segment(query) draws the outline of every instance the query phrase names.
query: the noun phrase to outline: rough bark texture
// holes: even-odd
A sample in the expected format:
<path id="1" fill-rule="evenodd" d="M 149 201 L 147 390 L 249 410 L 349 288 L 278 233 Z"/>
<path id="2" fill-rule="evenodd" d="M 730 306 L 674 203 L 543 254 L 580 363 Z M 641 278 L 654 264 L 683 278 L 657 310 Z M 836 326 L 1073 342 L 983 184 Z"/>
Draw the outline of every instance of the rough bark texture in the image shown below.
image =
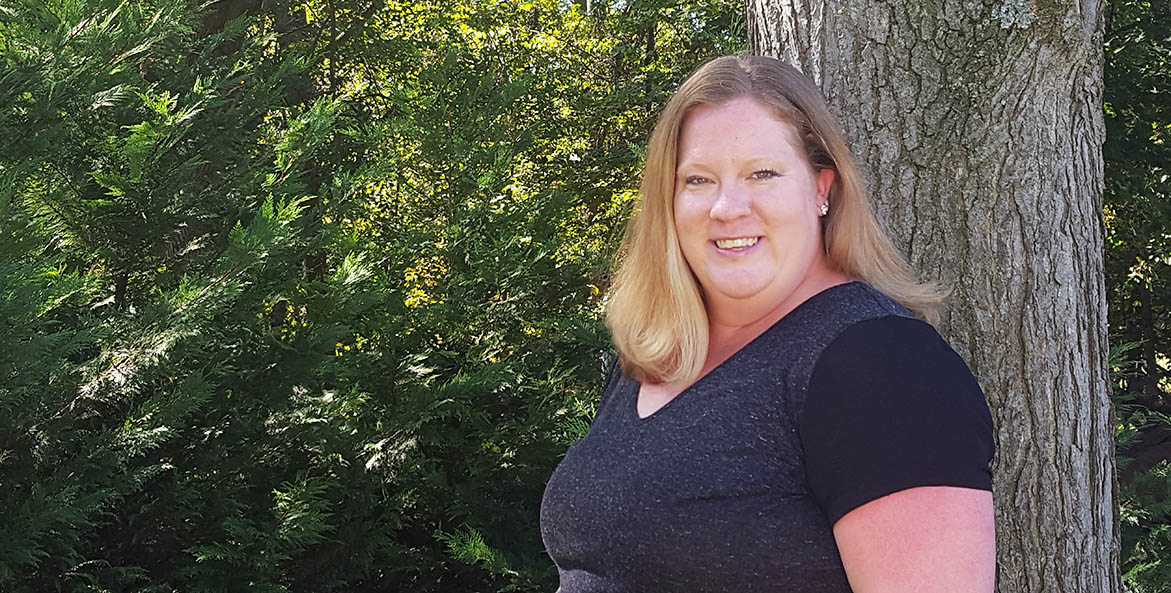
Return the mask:
<path id="1" fill-rule="evenodd" d="M 871 190 L 879 215 L 924 278 L 938 279 L 954 289 L 941 330 L 971 366 L 986 391 L 996 424 L 998 452 L 993 468 L 998 530 L 998 592 L 1111 593 L 1122 590 L 1118 574 L 1119 533 L 1113 500 L 1115 477 L 1112 413 L 1108 394 L 1106 306 L 1102 254 L 1102 29 L 1101 0 L 975 0 L 938 3 L 915 0 L 748 0 L 751 51 L 783 58 L 817 80 L 840 119 Z"/>

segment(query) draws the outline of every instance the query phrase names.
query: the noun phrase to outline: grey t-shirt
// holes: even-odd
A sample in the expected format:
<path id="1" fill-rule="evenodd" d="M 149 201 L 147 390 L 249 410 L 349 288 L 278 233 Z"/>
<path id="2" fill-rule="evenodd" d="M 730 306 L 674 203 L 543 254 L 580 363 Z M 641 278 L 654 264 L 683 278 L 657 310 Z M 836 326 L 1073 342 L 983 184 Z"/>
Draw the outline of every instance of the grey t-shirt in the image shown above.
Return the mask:
<path id="1" fill-rule="evenodd" d="M 850 590 L 830 525 L 858 505 L 902 489 L 926 485 L 951 485 L 991 490 L 992 423 L 983 396 L 964 363 L 928 325 L 915 319 L 904 307 L 862 282 L 834 286 L 812 297 L 653 414 L 639 419 L 636 407 L 639 384 L 616 369 L 610 372 L 589 434 L 572 445 L 547 485 L 541 508 L 541 532 L 549 554 L 559 568 L 561 593 L 732 592 L 846 593 Z"/>

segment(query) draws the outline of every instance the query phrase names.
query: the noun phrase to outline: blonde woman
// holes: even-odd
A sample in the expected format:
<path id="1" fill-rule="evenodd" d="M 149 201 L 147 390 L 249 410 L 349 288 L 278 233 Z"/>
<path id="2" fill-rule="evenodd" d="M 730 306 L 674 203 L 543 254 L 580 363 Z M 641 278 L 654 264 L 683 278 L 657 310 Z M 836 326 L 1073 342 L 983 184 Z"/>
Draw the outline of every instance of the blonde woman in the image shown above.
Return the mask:
<path id="1" fill-rule="evenodd" d="M 995 544 L 989 463 L 993 454 L 992 421 L 981 390 L 963 362 L 933 328 L 943 296 L 937 286 L 915 282 L 905 261 L 877 225 L 844 139 L 817 88 L 793 68 L 767 57 L 728 56 L 709 62 L 692 74 L 667 104 L 650 139 L 639 210 L 630 223 L 608 303 L 607 319 L 619 357 L 607 380 L 589 435 L 574 444 L 548 483 L 541 509 L 541 530 L 548 551 L 559 568 L 562 593 L 613 592 L 991 592 L 994 586 Z"/>

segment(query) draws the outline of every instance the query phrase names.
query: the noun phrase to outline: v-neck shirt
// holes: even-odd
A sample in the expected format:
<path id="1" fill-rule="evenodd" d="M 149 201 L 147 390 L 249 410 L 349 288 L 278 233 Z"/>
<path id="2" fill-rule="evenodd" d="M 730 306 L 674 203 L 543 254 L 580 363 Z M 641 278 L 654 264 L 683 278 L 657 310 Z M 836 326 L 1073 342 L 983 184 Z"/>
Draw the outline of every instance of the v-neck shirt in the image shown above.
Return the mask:
<path id="1" fill-rule="evenodd" d="M 637 414 L 639 383 L 615 368 L 609 373 L 590 433 L 573 444 L 549 481 L 541 506 L 541 535 L 560 573 L 561 593 L 788 591 L 794 593 L 842 593 L 851 591 L 833 537 L 831 525 L 849 510 L 892 492 L 920 485 L 951 485 L 990 490 L 991 420 L 981 391 L 965 365 L 931 326 L 916 319 L 905 307 L 861 281 L 833 286 L 811 297 L 645 419 Z"/>

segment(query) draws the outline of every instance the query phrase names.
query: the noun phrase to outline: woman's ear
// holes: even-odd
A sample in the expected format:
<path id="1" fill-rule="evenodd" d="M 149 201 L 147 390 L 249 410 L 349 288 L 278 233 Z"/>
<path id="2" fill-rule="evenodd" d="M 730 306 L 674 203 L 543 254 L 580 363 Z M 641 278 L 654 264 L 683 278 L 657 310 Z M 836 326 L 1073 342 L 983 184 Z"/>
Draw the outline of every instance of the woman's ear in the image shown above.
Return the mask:
<path id="1" fill-rule="evenodd" d="M 836 177 L 836 173 L 833 169 L 825 168 L 818 171 L 817 186 L 818 204 L 825 203 L 828 198 L 829 192 Z"/>

